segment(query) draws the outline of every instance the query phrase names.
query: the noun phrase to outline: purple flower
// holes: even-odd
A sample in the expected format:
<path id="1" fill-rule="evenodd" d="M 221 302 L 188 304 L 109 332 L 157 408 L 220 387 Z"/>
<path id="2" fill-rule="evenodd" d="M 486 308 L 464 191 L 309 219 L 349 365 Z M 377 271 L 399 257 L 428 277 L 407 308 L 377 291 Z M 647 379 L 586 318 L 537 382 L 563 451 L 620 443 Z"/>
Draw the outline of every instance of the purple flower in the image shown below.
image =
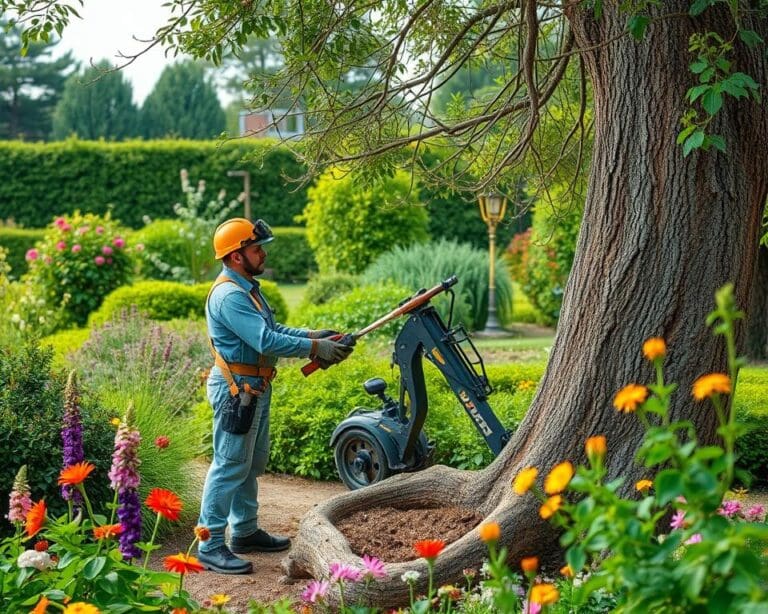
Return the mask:
<path id="1" fill-rule="evenodd" d="M 140 483 L 140 477 L 138 471 L 139 464 L 138 451 L 141 438 L 139 432 L 129 426 L 123 421 L 117 431 L 115 438 L 115 446 L 112 458 L 112 464 L 108 475 L 111 482 L 111 489 L 119 491 L 133 489 L 137 489 Z"/>
<path id="2" fill-rule="evenodd" d="M 384 563 L 379 559 L 366 554 L 362 556 L 362 561 L 364 568 L 364 577 L 371 579 L 379 579 L 386 578 L 388 575 L 384 568 Z"/>
<path id="3" fill-rule="evenodd" d="M 97 266 L 101 266 L 105 264 L 106 261 L 104 257 L 100 255 L 97 255 L 94 259 L 94 261 Z"/>
<path id="4" fill-rule="evenodd" d="M 351 582 L 359 582 L 363 577 L 362 571 L 354 567 L 338 562 L 330 563 L 331 582 L 338 582 L 347 580 Z"/>
<path id="5" fill-rule="evenodd" d="M 756 504 L 747 509 L 743 514 L 745 520 L 752 522 L 764 522 L 766 518 L 766 507 L 760 504 Z"/>
<path id="6" fill-rule="evenodd" d="M 32 502 L 30 496 L 30 491 L 27 479 L 27 466 L 23 465 L 19 470 L 15 478 L 9 499 L 9 510 L 6 517 L 10 522 L 17 523 L 25 522 L 27 513 L 32 506 Z"/>
<path id="7" fill-rule="evenodd" d="M 65 389 L 63 424 L 61 433 L 63 448 L 63 467 L 65 468 L 84 461 L 83 438 L 83 428 L 80 411 L 77 384 L 75 371 L 71 371 Z M 62 490 L 62 497 L 66 500 L 71 500 L 78 504 L 82 502 L 82 497 L 78 491 L 71 486 L 63 485 Z"/>
<path id="8" fill-rule="evenodd" d="M 682 529 L 685 525 L 685 512 L 681 510 L 677 510 L 674 514 L 670 523 L 670 527 L 673 529 Z"/>
<path id="9" fill-rule="evenodd" d="M 699 543 L 702 541 L 702 537 L 701 533 L 696 533 L 692 535 L 691 536 L 691 537 L 684 542 L 684 544 L 689 545 Z"/>
<path id="10" fill-rule="evenodd" d="M 25 258 L 28 261 L 33 261 L 38 259 L 39 257 L 39 252 L 36 248 L 32 248 L 26 251 Z"/>
<path id="11" fill-rule="evenodd" d="M 117 516 L 123 529 L 119 536 L 120 551 L 125 559 L 138 558 L 141 556 L 141 551 L 135 544 L 141 540 L 141 505 L 137 491 L 131 489 L 119 492 L 118 497 L 118 501 Z"/>
<path id="12" fill-rule="evenodd" d="M 304 602 L 309 603 L 316 603 L 323 600 L 329 589 L 330 585 L 328 581 L 324 580 L 325 581 L 312 580 L 302 593 L 301 597 Z"/>
<path id="13" fill-rule="evenodd" d="M 71 250 L 73 253 L 77 253 L 81 251 L 82 247 L 80 246 L 82 245 L 76 244 L 72 246 Z"/>
<path id="14" fill-rule="evenodd" d="M 736 515 L 740 512 L 742 508 L 741 503 L 737 500 L 724 500 L 718 510 L 718 514 L 726 518 L 730 518 Z"/>

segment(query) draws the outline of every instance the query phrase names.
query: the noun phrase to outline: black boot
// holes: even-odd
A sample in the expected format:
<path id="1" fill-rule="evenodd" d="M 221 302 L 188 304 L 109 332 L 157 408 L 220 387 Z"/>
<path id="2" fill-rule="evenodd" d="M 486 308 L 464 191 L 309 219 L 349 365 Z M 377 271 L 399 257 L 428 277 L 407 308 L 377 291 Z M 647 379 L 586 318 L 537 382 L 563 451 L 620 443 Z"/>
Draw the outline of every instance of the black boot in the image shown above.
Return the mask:
<path id="1" fill-rule="evenodd" d="M 198 558 L 201 564 L 208 570 L 223 574 L 248 574 L 252 572 L 252 563 L 236 557 L 226 545 L 224 545 L 207 552 L 198 552 Z"/>
<path id="2" fill-rule="evenodd" d="M 231 551 L 235 553 L 264 552 L 275 552 L 285 550 L 289 548 L 291 543 L 289 538 L 283 536 L 271 535 L 262 529 L 258 529 L 257 531 L 247 536 L 232 537 L 230 547 Z"/>

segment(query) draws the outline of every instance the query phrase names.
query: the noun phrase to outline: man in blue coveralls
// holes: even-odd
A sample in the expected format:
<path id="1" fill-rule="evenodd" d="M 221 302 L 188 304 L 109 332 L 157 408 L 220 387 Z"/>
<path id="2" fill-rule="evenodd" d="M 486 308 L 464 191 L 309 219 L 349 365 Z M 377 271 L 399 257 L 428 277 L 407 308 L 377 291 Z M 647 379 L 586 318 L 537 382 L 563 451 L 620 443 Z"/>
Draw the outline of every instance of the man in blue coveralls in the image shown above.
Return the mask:
<path id="1" fill-rule="evenodd" d="M 236 217 L 225 222 L 216 229 L 213 240 L 215 257 L 223 261 L 222 271 L 212 286 L 206 305 L 207 328 L 215 361 L 207 382 L 207 394 L 214 411 L 213 428 L 214 457 L 205 481 L 199 523 L 210 530 L 211 538 L 198 546 L 199 559 L 206 569 L 225 574 L 243 574 L 252 572 L 252 563 L 233 554 L 260 551 L 281 551 L 291 546 L 289 538 L 270 534 L 258 527 L 257 477 L 264 473 L 269 453 L 269 422 L 271 385 L 278 357 L 310 357 L 326 368 L 343 360 L 351 353 L 352 347 L 327 338 L 338 334 L 330 330 L 313 331 L 287 327 L 277 322 L 255 279 L 264 269 L 266 254 L 262 246 L 274 239 L 271 229 L 261 220 L 254 222 Z M 225 544 L 225 530 L 228 523 L 230 530 L 230 547 Z"/>

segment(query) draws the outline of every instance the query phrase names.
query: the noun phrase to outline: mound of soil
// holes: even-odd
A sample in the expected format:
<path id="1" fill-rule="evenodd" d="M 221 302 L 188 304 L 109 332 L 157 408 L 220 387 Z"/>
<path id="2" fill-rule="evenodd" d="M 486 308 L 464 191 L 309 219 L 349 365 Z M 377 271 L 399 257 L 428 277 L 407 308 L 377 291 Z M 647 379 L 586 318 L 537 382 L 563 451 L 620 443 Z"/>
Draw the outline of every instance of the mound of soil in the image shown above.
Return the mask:
<path id="1" fill-rule="evenodd" d="M 439 539 L 448 544 L 460 538 L 480 523 L 484 518 L 473 510 L 458 507 L 409 509 L 403 510 L 391 507 L 385 507 L 356 512 L 338 522 L 336 526 L 349 542 L 351 550 L 359 556 L 366 554 L 377 557 L 383 561 L 392 563 L 409 561 L 419 558 L 413 547 L 414 542 L 426 539 Z"/>

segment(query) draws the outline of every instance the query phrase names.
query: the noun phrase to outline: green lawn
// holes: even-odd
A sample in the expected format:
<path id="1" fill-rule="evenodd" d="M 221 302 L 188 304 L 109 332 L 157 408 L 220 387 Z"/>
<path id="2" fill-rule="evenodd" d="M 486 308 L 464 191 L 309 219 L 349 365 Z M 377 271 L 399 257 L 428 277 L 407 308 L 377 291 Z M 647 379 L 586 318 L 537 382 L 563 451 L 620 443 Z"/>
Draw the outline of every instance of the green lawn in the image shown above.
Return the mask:
<path id="1" fill-rule="evenodd" d="M 287 304 L 289 312 L 295 310 L 301 302 L 306 288 L 306 284 L 286 284 L 282 283 L 278 285 L 279 289 Z"/>

